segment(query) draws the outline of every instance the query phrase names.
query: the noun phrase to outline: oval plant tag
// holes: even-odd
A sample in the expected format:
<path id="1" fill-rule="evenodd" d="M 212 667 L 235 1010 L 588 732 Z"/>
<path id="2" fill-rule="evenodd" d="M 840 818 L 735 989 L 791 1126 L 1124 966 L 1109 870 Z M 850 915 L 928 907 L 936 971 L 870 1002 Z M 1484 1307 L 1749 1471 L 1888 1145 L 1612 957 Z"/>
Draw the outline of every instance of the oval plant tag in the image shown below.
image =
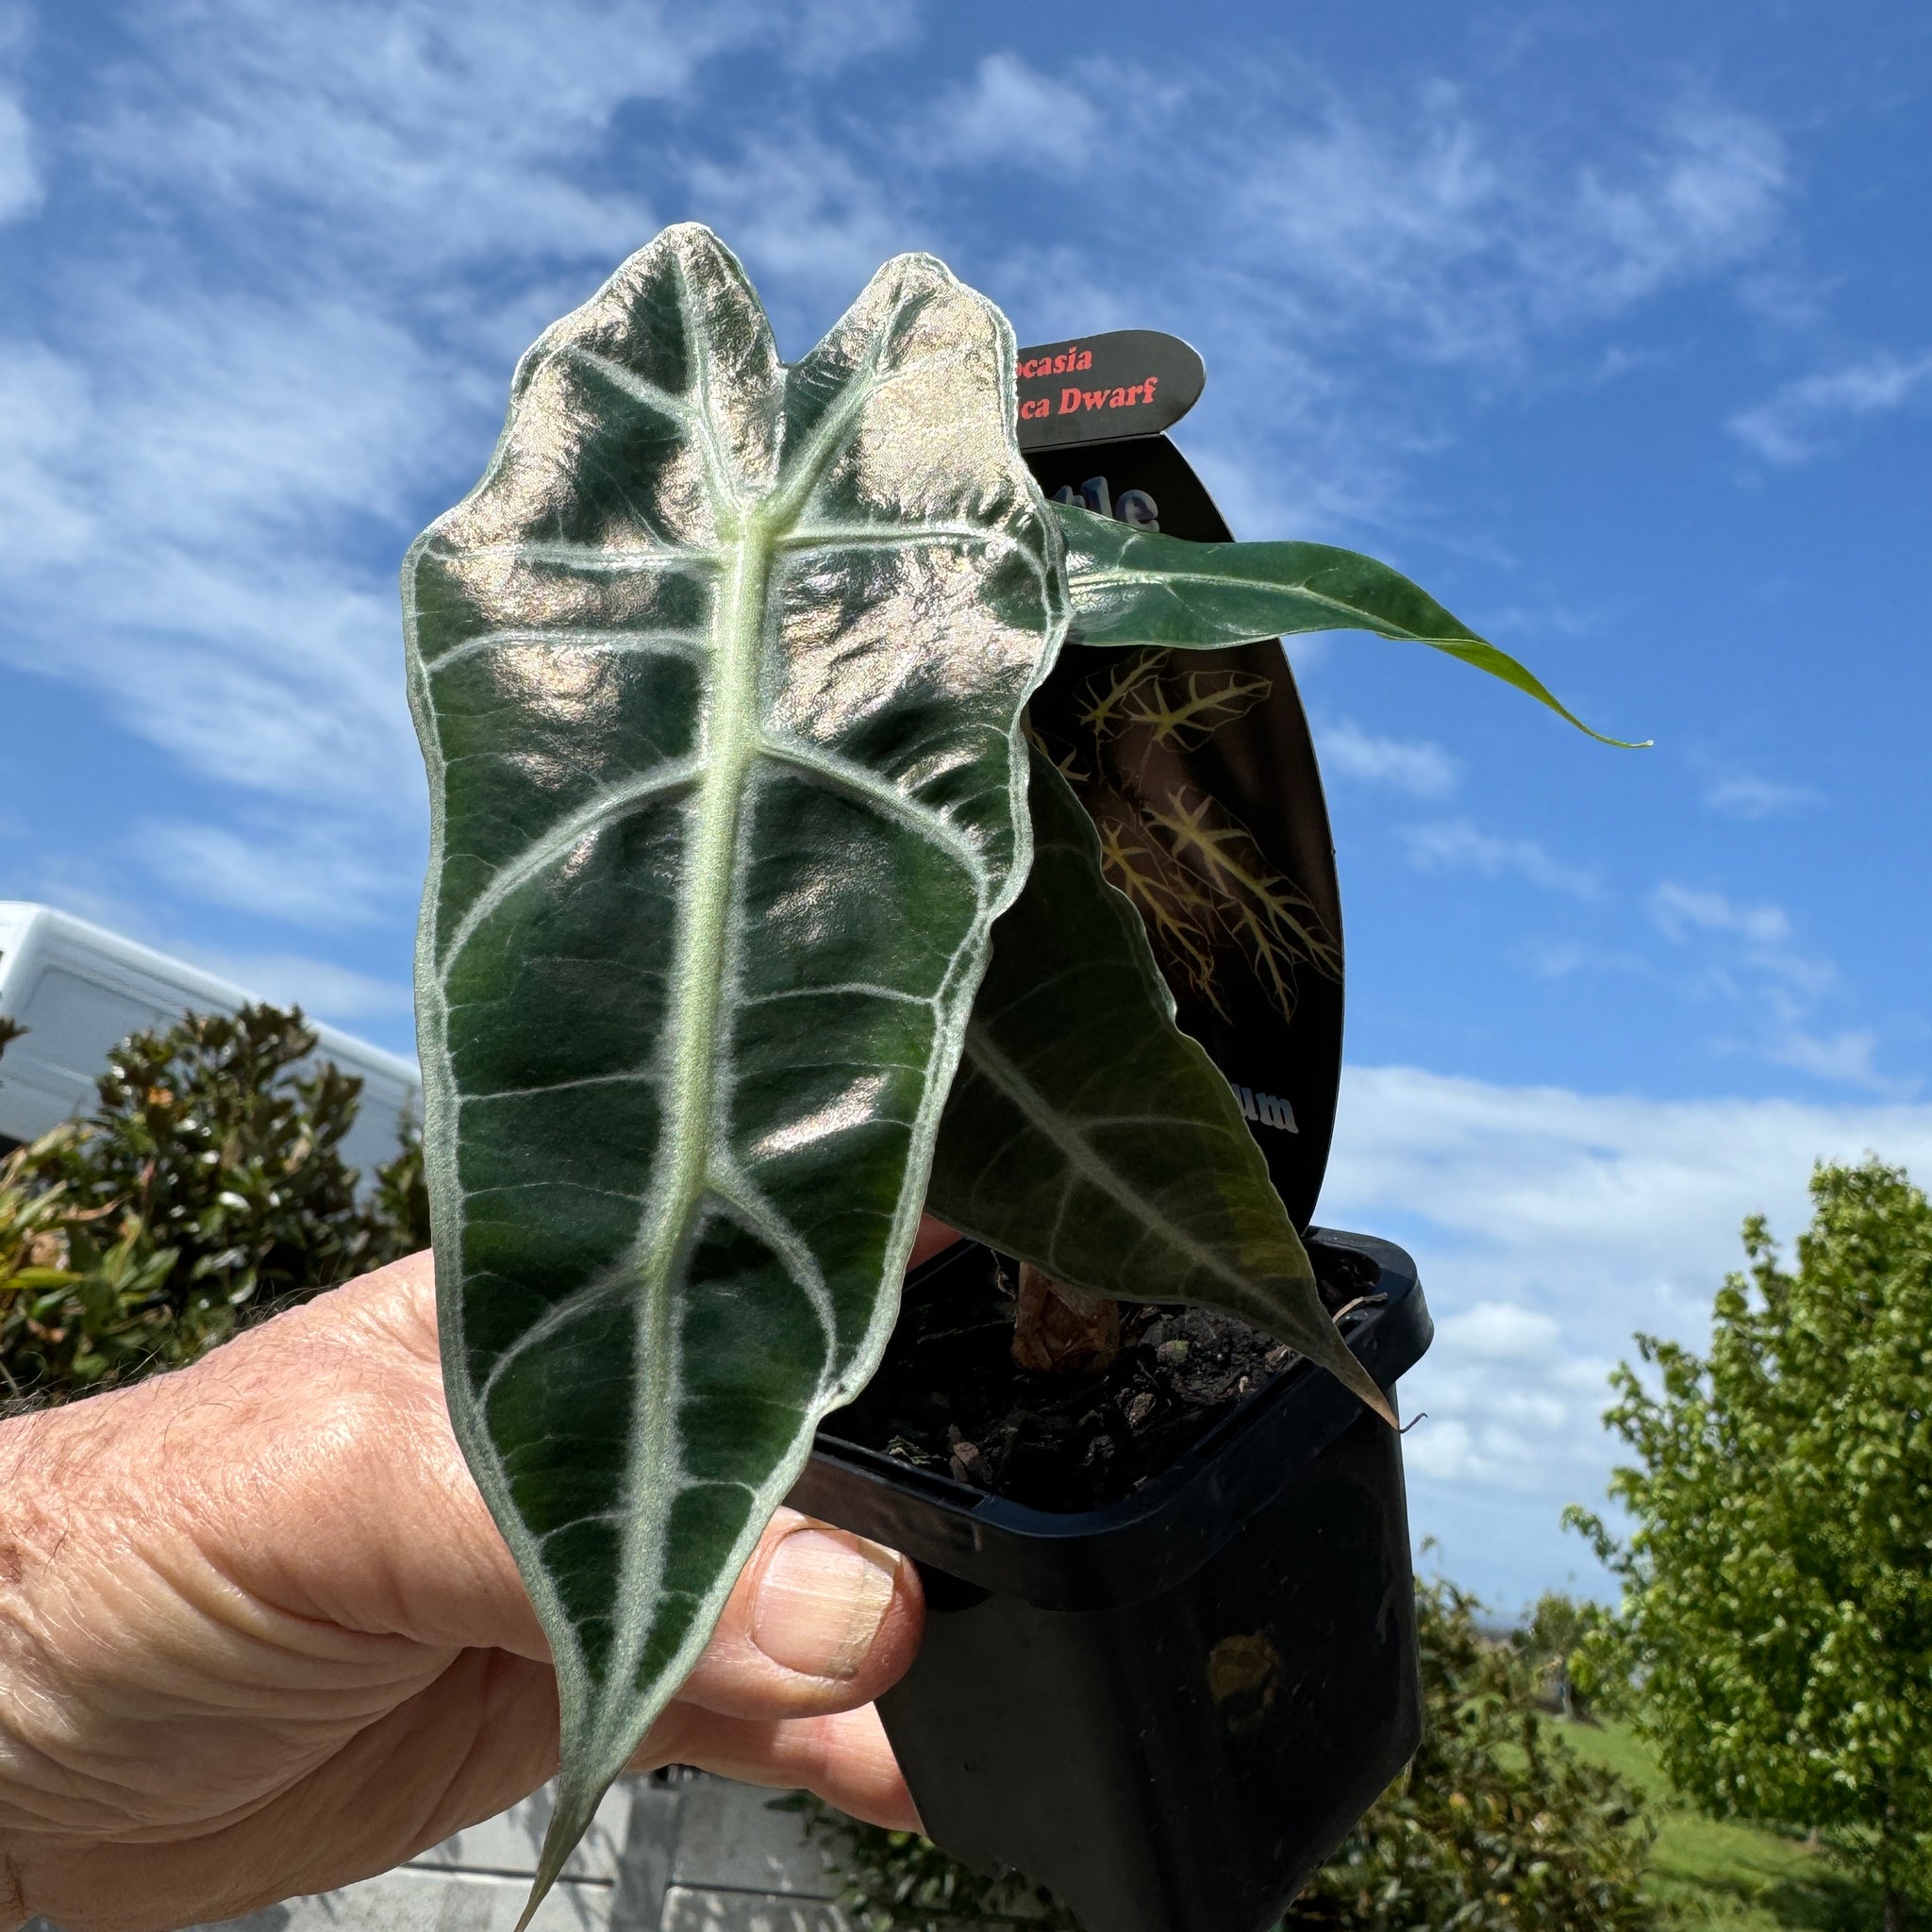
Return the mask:
<path id="1" fill-rule="evenodd" d="M 1017 373 L 1019 442 L 1026 450 L 1154 435 L 1165 430 L 1185 415 L 1202 394 L 1206 371 L 1200 355 L 1183 340 L 1158 331 L 1131 329 L 1083 337 L 1018 351 Z"/>

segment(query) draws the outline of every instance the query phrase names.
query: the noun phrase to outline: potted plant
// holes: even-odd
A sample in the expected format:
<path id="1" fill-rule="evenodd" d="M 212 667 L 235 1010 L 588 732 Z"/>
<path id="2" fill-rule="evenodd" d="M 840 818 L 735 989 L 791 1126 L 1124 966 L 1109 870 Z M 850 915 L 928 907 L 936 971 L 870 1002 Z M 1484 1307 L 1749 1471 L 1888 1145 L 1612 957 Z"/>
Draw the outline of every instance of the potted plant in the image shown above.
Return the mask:
<path id="1" fill-rule="evenodd" d="M 1064 770 L 1027 736 L 1027 708 L 1070 637 L 1093 652 L 1221 648 L 1270 634 L 1351 626 L 1431 643 L 1563 709 L 1532 675 L 1385 566 L 1321 545 L 1195 543 L 1045 498 L 1018 444 L 1015 341 L 1000 312 L 925 256 L 889 262 L 823 342 L 789 367 L 738 261 L 704 228 L 667 229 L 525 355 L 484 478 L 411 547 L 403 582 L 411 700 L 429 772 L 433 834 L 416 968 L 427 1171 L 451 1419 L 551 1641 L 562 1707 L 563 1768 L 538 1896 L 700 1649 L 770 1514 L 804 1476 L 820 1423 L 863 1391 L 885 1353 L 923 1208 L 985 1245 L 921 1284 L 943 1301 L 999 1292 L 989 1254 L 1024 1263 L 1041 1330 L 1148 1304 L 1213 1309 L 1311 1363 L 1268 1456 L 1319 1437 L 1352 1467 L 1395 1469 L 1384 1388 L 1424 1331 L 1400 1257 L 1358 1244 L 1326 1266 L 1372 1270 L 1382 1305 L 1351 1353 L 1228 1080 L 1180 1026 L 1140 914 L 1105 878 L 1101 839 Z M 1203 1659 L 1229 1709 L 1271 1708 L 1268 1657 L 1255 1643 Z M 1168 1528 L 1107 1558 L 1150 1582 L 1207 1492 L 1193 1491 Z M 859 1447 L 800 1491 L 873 1482 Z M 1271 1507 L 1257 1488 L 1209 1481 L 1233 1518 Z M 1096 1762 L 1091 1816 L 1117 1771 Z M 1147 1641 L 1187 1643 L 1185 1614 Z"/>

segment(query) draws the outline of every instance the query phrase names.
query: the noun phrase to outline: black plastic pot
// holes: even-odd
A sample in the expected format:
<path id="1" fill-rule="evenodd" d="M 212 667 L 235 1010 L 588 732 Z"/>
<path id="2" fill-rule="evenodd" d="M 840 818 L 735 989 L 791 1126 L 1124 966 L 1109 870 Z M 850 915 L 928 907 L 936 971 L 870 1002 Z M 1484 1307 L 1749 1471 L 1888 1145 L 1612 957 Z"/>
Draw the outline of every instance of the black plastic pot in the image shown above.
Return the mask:
<path id="1" fill-rule="evenodd" d="M 1421 1724 L 1410 1561 L 1399 1438 L 1330 1378 L 1304 1364 L 1259 1390 L 1163 1473 L 1111 1507 L 1065 1514 L 1025 1507 L 839 1440 L 835 1413 L 791 1499 L 796 1507 L 902 1550 L 919 1562 L 929 1606 L 925 1636 L 914 1667 L 879 1707 L 928 1833 L 942 1849 L 983 1869 L 1014 1868 L 1060 1893 L 1089 1932 L 1262 1932 L 1415 1751 Z M 1309 1247 L 1353 1264 L 1373 1302 L 1343 1322 L 1351 1347 L 1386 1390 L 1421 1357 L 1433 1331 L 1412 1262 L 1398 1247 L 1368 1237 L 1310 1230 Z M 930 1268 L 991 1268 L 985 1250 L 957 1248 Z"/>

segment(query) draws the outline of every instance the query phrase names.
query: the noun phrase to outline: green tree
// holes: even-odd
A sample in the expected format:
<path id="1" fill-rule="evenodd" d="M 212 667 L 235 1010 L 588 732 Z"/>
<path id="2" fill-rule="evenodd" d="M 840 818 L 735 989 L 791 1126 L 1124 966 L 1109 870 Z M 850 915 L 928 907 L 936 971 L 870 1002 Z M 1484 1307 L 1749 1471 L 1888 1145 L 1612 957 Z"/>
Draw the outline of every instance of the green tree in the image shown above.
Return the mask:
<path id="1" fill-rule="evenodd" d="M 1606 1674 L 1635 1674 L 1639 1721 L 1677 1789 L 1706 1810 L 1810 1831 L 1880 1887 L 1887 1932 L 1932 1904 L 1932 1207 L 1903 1173 L 1873 1159 L 1858 1167 L 1821 1166 L 1812 1178 L 1814 1219 L 1787 1272 L 1760 1219 L 1744 1226 L 1749 1274 L 1731 1276 L 1717 1298 L 1708 1355 L 1643 1335 L 1636 1342 L 1651 1379 L 1626 1363 L 1612 1377 L 1618 1400 L 1607 1418 L 1639 1458 L 1611 1481 L 1634 1525 L 1624 1542 L 1586 1511 L 1569 1512 L 1624 1582 L 1622 1614 L 1595 1645 Z"/>
<path id="2" fill-rule="evenodd" d="M 360 1081 L 312 1058 L 318 1037 L 298 1012 L 254 1005 L 236 1014 L 188 1015 L 175 1026 L 133 1035 L 117 1048 L 98 1082 L 96 1112 L 11 1154 L 0 1167 L 0 1391 L 13 1398 L 52 1399 L 122 1382 L 145 1370 L 187 1361 L 249 1321 L 427 1243 L 427 1207 L 414 1136 L 365 1190 L 339 1152 L 359 1107 Z"/>
<path id="3" fill-rule="evenodd" d="M 1608 1615 L 1603 1605 L 1575 1599 L 1562 1591 L 1546 1591 L 1537 1600 L 1525 1624 L 1511 1635 L 1512 1646 L 1536 1675 L 1543 1706 L 1567 1721 L 1593 1723 L 1603 1716 L 1618 1714 L 1621 1707 L 1615 1694 L 1617 1686 L 1600 1684 L 1584 1660 L 1592 1636 Z"/>

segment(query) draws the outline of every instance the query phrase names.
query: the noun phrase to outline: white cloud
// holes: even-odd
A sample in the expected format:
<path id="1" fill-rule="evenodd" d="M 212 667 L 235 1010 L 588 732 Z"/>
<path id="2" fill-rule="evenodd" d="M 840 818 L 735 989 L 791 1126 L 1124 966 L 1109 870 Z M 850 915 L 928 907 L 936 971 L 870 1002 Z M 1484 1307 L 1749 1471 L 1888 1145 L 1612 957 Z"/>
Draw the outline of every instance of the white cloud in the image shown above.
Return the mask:
<path id="1" fill-rule="evenodd" d="M 1857 1088 L 1883 1097 L 1907 1097 L 1917 1091 L 1918 1082 L 1888 1076 L 1874 1064 L 1879 1038 L 1868 1029 L 1819 1032 L 1812 1022 L 1818 1005 L 1840 990 L 1840 975 L 1833 960 L 1801 948 L 1789 912 L 1775 902 L 1742 902 L 1719 891 L 1665 881 L 1653 890 L 1646 904 L 1652 924 L 1664 937 L 1705 963 L 1695 991 L 1716 993 L 1757 1013 L 1750 1050 L 1766 1059 L 1834 1084 Z"/>
<path id="2" fill-rule="evenodd" d="M 1762 1052 L 1773 1063 L 1790 1067 L 1827 1083 L 1859 1090 L 1885 1099 L 1914 1099 L 1923 1084 L 1917 1077 L 1898 1077 L 1883 1072 L 1875 1062 L 1880 1038 L 1870 1029 L 1848 1028 L 1828 1034 L 1812 1026 L 1812 1002 L 1799 991 L 1774 986 L 1766 992 L 1771 1020 Z"/>
<path id="3" fill-rule="evenodd" d="M 37 211 L 43 199 L 43 184 L 34 158 L 31 126 L 20 99 L 13 92 L 0 89 L 0 225 Z"/>
<path id="4" fill-rule="evenodd" d="M 782 11 L 777 31 L 785 34 L 790 58 L 802 71 L 814 76 L 829 74 L 871 55 L 907 43 L 916 37 L 919 25 L 915 0 L 795 0 Z"/>
<path id="5" fill-rule="evenodd" d="M 214 13 L 175 0 L 127 15 L 138 53 L 98 72 L 60 140 L 84 188 L 111 193 L 125 226 L 79 225 L 61 247 L 31 335 L 0 344 L 0 406 L 9 454 L 0 476 L 0 649 L 19 668 L 88 685 L 121 724 L 217 783 L 302 806 L 308 829 L 265 848 L 237 827 L 152 828 L 140 842 L 165 876 L 199 896 L 304 923 L 378 891 L 398 914 L 409 890 L 405 868 L 368 856 L 419 848 L 421 774 L 403 698 L 394 565 L 415 526 L 468 486 L 489 452 L 514 353 L 658 225 L 632 178 L 598 170 L 624 108 L 687 95 L 705 58 L 767 35 L 817 69 L 848 57 L 797 41 L 810 9 L 724 4 L 693 12 L 632 1 L 562 0 L 541 14 L 479 1 L 293 8 L 245 0 Z M 838 10 L 849 55 L 906 29 L 904 6 L 852 0 Z M 7 184 L 11 123 L 0 112 L 0 194 Z"/>
<path id="6" fill-rule="evenodd" d="M 903 163 L 911 144 L 974 175 L 1008 154 L 1075 179 L 1100 131 L 1093 73 L 1047 73 L 1010 50 L 985 57 L 953 87 L 866 127 L 830 118 L 810 85 L 774 92 L 780 112 L 691 118 L 715 56 L 757 52 L 811 76 L 910 37 L 918 19 L 906 0 L 724 0 L 696 11 L 639 0 L 563 0 L 536 13 L 490 0 L 341 0 L 305 8 L 248 0 L 219 9 L 167 0 L 126 16 L 133 54 L 101 71 L 57 135 L 77 182 L 120 211 L 63 242 L 40 338 L 0 346 L 0 395 L 13 459 L 0 477 L 0 578 L 13 663 L 88 685 L 119 720 L 211 779 L 310 807 L 364 851 L 420 812 L 413 745 L 403 709 L 391 570 L 413 527 L 467 486 L 488 452 L 513 355 L 672 212 L 692 206 L 747 254 L 782 323 L 820 320 L 897 248 L 949 245 L 950 182 Z M 1489 287 L 1506 336 L 1541 323 L 1552 241 L 1584 223 L 1636 289 L 1743 248 L 1754 206 L 1743 159 L 1769 152 L 1744 123 L 1678 119 L 1586 168 L 1528 153 L 1442 89 L 1425 97 L 1413 136 L 1337 97 L 1282 146 L 1218 80 L 1118 73 L 1107 94 L 1156 147 L 1206 116 L 1212 132 L 1167 178 L 1135 176 L 1136 227 L 1190 237 L 1199 258 L 1230 265 L 1187 280 L 1189 306 L 1221 314 L 1229 384 L 1265 367 L 1254 435 L 1295 430 L 1298 470 L 1201 452 L 1213 478 L 1269 477 L 1252 527 L 1317 529 L 1376 511 L 1417 432 L 1380 437 L 1324 363 L 1311 314 L 1353 328 L 1369 309 L 1334 300 L 1355 259 L 1411 267 L 1348 285 L 1385 320 L 1454 308 L 1464 287 Z M 1144 320 L 1180 286 L 1129 275 L 1103 225 L 1081 225 L 1062 242 L 1049 225 L 1013 272 L 1085 307 L 1067 325 Z M 1338 771 L 1426 798 L 1447 796 L 1455 772 L 1441 751 L 1343 729 L 1331 753 Z M 1324 223 L 1323 246 L 1252 249 L 1236 164 L 1286 181 L 1295 220 Z M 1134 312 L 1107 310 L 1130 284 Z"/>
<path id="7" fill-rule="evenodd" d="M 1435 1346 L 1402 1389 L 1404 1412 L 1429 1415 L 1407 1439 L 1412 1530 L 1441 1538 L 1444 1569 L 1507 1607 L 1575 1572 L 1603 1585 L 1580 1542 L 1559 1533 L 1558 1513 L 1569 1500 L 1598 1507 L 1619 1446 L 1600 1427 L 1608 1365 L 1631 1357 L 1630 1336 L 1638 1328 L 1701 1342 L 1716 1289 L 1743 1261 L 1737 1233 L 1745 1215 L 1763 1211 L 1786 1241 L 1808 1221 L 1806 1185 L 1815 1159 L 1858 1160 L 1870 1150 L 1932 1181 L 1932 1105 L 1812 1106 L 1786 1100 L 1662 1100 L 1498 1085 L 1397 1067 L 1348 1069 L 1320 1220 L 1399 1240 L 1414 1253 L 1439 1328 Z"/>
<path id="8" fill-rule="evenodd" d="M 1888 414 L 1904 408 L 1919 394 L 1932 372 L 1932 350 L 1907 359 L 1886 351 L 1832 372 L 1816 374 L 1786 384 L 1765 401 L 1734 414 L 1728 424 L 1733 434 L 1761 458 L 1783 467 L 1801 464 L 1824 447 L 1835 430 L 1851 421 Z"/>
<path id="9" fill-rule="evenodd" d="M 1082 92 L 1039 72 L 1017 55 L 1002 51 L 980 59 L 972 81 L 949 91 L 908 129 L 908 151 L 921 160 L 1028 166 L 1046 163 L 1081 171 L 1093 161 L 1101 123 L 1097 110 Z"/>
<path id="10" fill-rule="evenodd" d="M 1387 786 L 1417 798 L 1439 799 L 1453 792 L 1457 783 L 1457 764 L 1445 749 L 1430 741 L 1407 741 L 1371 734 L 1347 719 L 1324 720 L 1317 728 L 1317 748 L 1324 770 L 1369 783 Z"/>
<path id="11" fill-rule="evenodd" d="M 1776 982 L 1771 997 L 1787 1019 L 1800 1008 L 1792 1004 L 1794 994 L 1807 1001 L 1818 999 L 1835 987 L 1840 976 L 1832 960 L 1802 951 L 1796 944 L 1792 922 L 1784 908 L 1773 902 L 1745 903 L 1722 893 L 1666 881 L 1654 888 L 1647 905 L 1653 923 L 1665 937 L 1682 946 L 1696 941 L 1737 941 L 1728 957 Z"/>
<path id="12" fill-rule="evenodd" d="M 1594 874 L 1552 856 L 1540 842 L 1529 839 L 1505 839 L 1485 832 L 1465 821 L 1448 821 L 1412 827 L 1406 837 L 1411 863 L 1424 871 L 1470 872 L 1488 878 L 1513 876 L 1541 889 L 1588 899 L 1596 896 L 1600 886 Z"/>
<path id="13" fill-rule="evenodd" d="M 1681 105 L 1665 119 L 1651 146 L 1618 176 L 1598 169 L 1587 170 L 1576 190 L 1578 266 L 1585 272 L 1580 293 L 1607 309 L 1622 308 L 1669 284 L 1734 264 L 1761 248 L 1775 225 L 1788 179 L 1781 141 L 1768 125 L 1749 115 L 1710 106 Z M 1554 261 L 1563 254 L 1560 242 L 1550 254 Z"/>
<path id="14" fill-rule="evenodd" d="M 1668 287 L 1726 271 L 1761 250 L 1778 225 L 1788 183 L 1780 139 L 1762 121 L 1721 108 L 1680 105 L 1617 153 L 1576 162 L 1514 146 L 1474 115 L 1457 91 L 1438 84 L 1402 119 L 1370 118 L 1346 102 L 1332 100 L 1309 129 L 1246 144 L 1251 157 L 1235 190 L 1241 211 L 1258 225 L 1257 239 L 1289 284 L 1314 284 L 1325 299 L 1303 304 L 1300 320 L 1347 331 L 1369 316 L 1404 330 L 1418 329 L 1433 352 L 1452 358 L 1513 351 L 1527 333 L 1613 316 Z"/>
<path id="15" fill-rule="evenodd" d="M 240 986 L 255 997 L 275 1005 L 300 1007 L 309 1018 L 339 1024 L 375 1018 L 396 1018 L 412 1012 L 413 993 L 406 973 L 395 979 L 382 979 L 325 961 L 291 954 L 240 954 L 177 945 L 171 950 Z"/>
<path id="16" fill-rule="evenodd" d="M 1795 814 L 1825 803 L 1823 792 L 1810 786 L 1779 782 L 1746 774 L 1730 774 L 1710 778 L 1702 794 L 1706 804 L 1724 816 L 1748 822 Z"/>
<path id="17" fill-rule="evenodd" d="M 404 849 L 360 841 L 341 823 L 258 825 L 248 831 L 203 824 L 161 822 L 145 824 L 136 834 L 136 845 L 152 869 L 190 898 L 325 931 L 370 924 L 389 914 L 420 875 L 421 858 L 413 844 Z"/>
<path id="18" fill-rule="evenodd" d="M 891 177 L 808 129 L 794 128 L 755 138 L 730 158 L 695 158 L 688 170 L 695 214 L 725 237 L 750 266 L 779 325 L 805 301 L 842 310 L 885 258 L 912 247 L 937 248 L 941 238 L 912 217 Z M 807 344 L 782 341 L 781 350 L 797 355 Z"/>
<path id="19" fill-rule="evenodd" d="M 1716 891 L 1692 889 L 1666 881 L 1654 890 L 1650 902 L 1653 920 L 1667 937 L 1679 941 L 1693 930 L 1736 935 L 1763 949 L 1782 948 L 1791 941 L 1790 919 L 1782 908 L 1773 903 L 1742 904 Z"/>

